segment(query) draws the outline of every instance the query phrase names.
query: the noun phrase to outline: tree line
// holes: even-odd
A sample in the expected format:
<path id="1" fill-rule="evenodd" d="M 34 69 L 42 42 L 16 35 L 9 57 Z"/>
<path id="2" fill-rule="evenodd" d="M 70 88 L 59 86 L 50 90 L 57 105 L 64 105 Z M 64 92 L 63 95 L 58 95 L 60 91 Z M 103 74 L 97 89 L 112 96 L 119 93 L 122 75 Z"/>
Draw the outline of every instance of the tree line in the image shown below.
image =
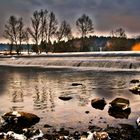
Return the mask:
<path id="1" fill-rule="evenodd" d="M 54 12 L 50 12 L 46 10 L 41 9 L 41 10 L 36 11 L 32 14 L 30 27 L 28 27 L 24 24 L 23 19 L 22 17 L 10 16 L 8 20 L 5 25 L 4 36 L 4 37 L 10 41 L 10 54 L 12 53 L 13 49 L 13 47 L 16 48 L 16 54 L 20 54 L 22 50 L 22 47 L 21 47 L 23 43 L 26 43 L 28 47 L 28 54 L 30 50 L 29 44 L 31 38 L 34 43 L 34 45 L 32 45 L 32 50 L 38 53 L 51 51 L 52 53 L 54 50 L 55 45 L 64 41 L 72 40 L 74 37 L 73 38 L 72 28 L 70 24 L 65 20 L 60 23 L 58 23 L 58 21 Z M 83 51 L 87 50 L 85 48 L 87 44 L 86 45 L 84 37 L 85 38 L 89 35 L 93 34 L 94 32 L 94 27 L 92 19 L 88 16 L 88 15 L 84 14 L 82 16 L 77 19 L 75 24 L 77 29 L 77 30 L 81 36 L 81 45 L 79 51 Z M 126 38 L 125 30 L 121 28 L 114 30 L 111 31 L 111 36 L 113 37 L 122 38 Z M 54 39 L 56 41 L 55 42 L 53 46 Z"/>
<path id="2" fill-rule="evenodd" d="M 4 37 L 10 41 L 10 53 L 12 53 L 13 47 L 16 47 L 16 51 L 18 55 L 19 54 L 21 53 L 21 44 L 26 42 L 27 46 L 31 37 L 34 43 L 34 44 L 33 48 L 35 52 L 40 53 L 43 51 L 47 51 L 47 47 L 52 45 L 52 41 L 54 38 L 57 39 L 58 42 L 64 40 L 68 40 L 72 38 L 73 37 L 72 32 L 72 30 L 70 24 L 65 20 L 61 22 L 60 26 L 58 26 L 58 21 L 54 13 L 47 10 L 42 10 L 42 9 L 38 11 L 37 10 L 35 11 L 34 12 L 31 18 L 31 27 L 25 27 L 24 23 L 23 22 L 23 18 L 21 17 L 19 18 L 15 16 L 10 16 L 6 24 L 5 23 Z M 79 18 L 77 19 L 76 24 L 78 30 L 82 37 L 86 36 L 88 34 L 93 32 L 93 23 L 89 16 L 88 16 L 84 14 Z M 51 50 L 49 51 L 53 51 L 51 47 L 50 48 Z M 29 53 L 29 48 L 28 51 Z"/>

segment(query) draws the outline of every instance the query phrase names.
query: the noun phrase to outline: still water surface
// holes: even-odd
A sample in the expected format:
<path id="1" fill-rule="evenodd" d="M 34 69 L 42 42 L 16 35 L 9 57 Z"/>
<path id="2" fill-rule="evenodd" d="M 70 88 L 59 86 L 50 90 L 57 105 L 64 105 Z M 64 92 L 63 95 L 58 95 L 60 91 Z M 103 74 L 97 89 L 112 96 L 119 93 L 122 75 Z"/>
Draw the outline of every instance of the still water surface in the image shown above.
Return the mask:
<path id="1" fill-rule="evenodd" d="M 90 124 L 95 125 L 102 127 L 106 127 L 108 123 L 110 125 L 115 125 L 121 123 L 127 123 L 135 125 L 136 118 L 140 116 L 140 96 L 132 94 L 128 89 L 130 86 L 130 80 L 135 79 L 140 79 L 140 73 L 130 72 L 103 72 L 91 71 L 87 72 L 69 71 L 49 71 L 43 70 L 23 69 L 1 68 L 0 71 L 0 115 L 6 112 L 13 110 L 29 112 L 38 115 L 41 119 L 39 126 L 43 127 L 44 124 L 48 124 L 55 127 L 71 127 L 75 129 L 87 129 Z M 110 102 L 117 97 L 123 97 L 130 100 L 131 113 L 128 119 L 116 119 L 108 115 L 109 102 Z M 104 98 L 108 103 L 103 111 L 92 108 L 91 104 L 91 100 L 97 97 Z M 68 95 L 74 97 L 69 101 L 61 101 L 58 97 L 62 95 Z M 82 83 L 82 86 L 72 86 L 72 83 L 76 83 Z M 89 114 L 86 114 L 85 111 L 89 111 Z"/>

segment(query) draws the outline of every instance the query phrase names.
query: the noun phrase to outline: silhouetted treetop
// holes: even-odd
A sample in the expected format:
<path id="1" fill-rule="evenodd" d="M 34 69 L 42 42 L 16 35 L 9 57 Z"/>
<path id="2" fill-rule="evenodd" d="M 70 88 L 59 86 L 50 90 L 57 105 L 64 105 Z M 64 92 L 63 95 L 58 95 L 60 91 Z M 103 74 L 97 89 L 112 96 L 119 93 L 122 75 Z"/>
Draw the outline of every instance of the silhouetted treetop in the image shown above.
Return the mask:
<path id="1" fill-rule="evenodd" d="M 88 35 L 89 34 L 93 33 L 94 31 L 93 23 L 90 17 L 84 14 L 82 16 L 77 19 L 76 24 L 78 30 L 81 34 L 82 37 L 84 37 Z"/>

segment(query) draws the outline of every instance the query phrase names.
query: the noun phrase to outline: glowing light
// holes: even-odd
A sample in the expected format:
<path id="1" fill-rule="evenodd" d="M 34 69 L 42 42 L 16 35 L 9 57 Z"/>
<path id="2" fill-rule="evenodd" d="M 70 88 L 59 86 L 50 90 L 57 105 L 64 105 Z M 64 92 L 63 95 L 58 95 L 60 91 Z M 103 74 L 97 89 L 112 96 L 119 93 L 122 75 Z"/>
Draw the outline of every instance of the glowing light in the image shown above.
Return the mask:
<path id="1" fill-rule="evenodd" d="M 140 43 L 136 44 L 132 47 L 132 51 L 140 51 Z"/>

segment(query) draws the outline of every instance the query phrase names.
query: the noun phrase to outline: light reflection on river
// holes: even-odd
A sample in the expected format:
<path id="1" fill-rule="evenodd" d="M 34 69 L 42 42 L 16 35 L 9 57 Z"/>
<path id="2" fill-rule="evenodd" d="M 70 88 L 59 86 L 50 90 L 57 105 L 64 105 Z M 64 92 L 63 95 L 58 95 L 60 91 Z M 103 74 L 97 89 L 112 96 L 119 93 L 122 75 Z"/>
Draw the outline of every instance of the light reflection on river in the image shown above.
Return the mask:
<path id="1" fill-rule="evenodd" d="M 135 78 L 140 79 L 140 73 L 134 74 L 136 73 L 120 72 L 98 72 L 94 71 L 90 72 L 62 71 L 43 71 L 35 70 L 37 71 L 29 70 L 24 70 L 6 69 L 2 68 L 0 71 L 1 78 L 0 81 L 1 96 L 0 101 L 0 115 L 11 110 L 19 110 L 34 113 L 41 117 L 41 120 L 39 124 L 41 127 L 45 124 L 49 124 L 56 127 L 63 126 L 77 128 L 87 128 L 89 124 L 90 120 L 93 120 L 92 124 L 102 126 L 104 127 L 108 124 L 124 123 L 128 123 L 135 124 L 135 120 L 140 114 L 139 110 L 140 102 L 140 96 L 134 95 L 128 91 L 129 85 L 129 81 Z M 106 98 L 107 103 L 111 102 L 114 98 L 119 97 L 123 97 L 129 99 L 132 113 L 130 114 L 129 119 L 116 119 L 108 115 L 108 104 L 105 108 L 104 111 L 97 110 L 91 107 L 90 102 L 95 97 Z M 73 97 L 73 99 L 69 101 L 65 102 L 57 98 L 61 95 L 69 95 Z M 71 85 L 71 84 L 75 82 L 83 84 L 75 87 Z M 90 113 L 86 115 L 85 111 L 89 111 Z M 104 119 L 99 120 L 101 116 Z"/>

